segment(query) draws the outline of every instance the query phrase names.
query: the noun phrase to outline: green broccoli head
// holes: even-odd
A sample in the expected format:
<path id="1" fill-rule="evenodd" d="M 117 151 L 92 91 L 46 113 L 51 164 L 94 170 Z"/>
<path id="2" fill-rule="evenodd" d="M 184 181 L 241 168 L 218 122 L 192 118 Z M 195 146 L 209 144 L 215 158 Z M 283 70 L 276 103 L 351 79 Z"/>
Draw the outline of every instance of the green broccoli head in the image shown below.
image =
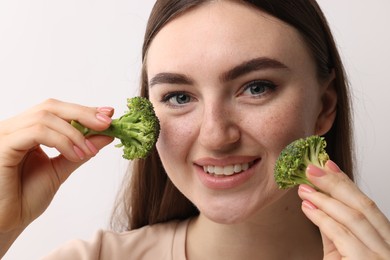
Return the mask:
<path id="1" fill-rule="evenodd" d="M 315 186 L 306 178 L 306 169 L 309 164 L 313 164 L 319 167 L 324 167 L 325 164 L 329 157 L 325 149 L 326 147 L 326 142 L 324 137 L 314 135 L 296 140 L 286 146 L 282 151 L 276 161 L 274 171 L 274 178 L 279 188 L 284 189 L 290 188 L 300 184 L 307 184 L 313 187 Z"/>
<path id="2" fill-rule="evenodd" d="M 160 130 L 160 125 L 152 104 L 148 99 L 141 97 L 134 97 L 127 99 L 127 103 L 128 111 L 120 117 L 112 120 L 111 125 L 106 130 L 100 131 L 95 131 L 85 127 L 74 120 L 70 123 L 86 136 L 93 135 L 105 135 L 117 138 L 122 142 L 115 147 L 123 147 L 123 158 L 130 160 L 138 158 L 146 158 L 154 147 L 158 138 Z"/>

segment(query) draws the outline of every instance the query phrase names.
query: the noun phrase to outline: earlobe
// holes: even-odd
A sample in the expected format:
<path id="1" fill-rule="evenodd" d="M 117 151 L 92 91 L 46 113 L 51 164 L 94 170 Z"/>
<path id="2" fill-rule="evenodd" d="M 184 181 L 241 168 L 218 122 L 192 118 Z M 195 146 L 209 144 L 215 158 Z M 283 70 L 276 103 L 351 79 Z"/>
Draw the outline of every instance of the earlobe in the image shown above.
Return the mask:
<path id="1" fill-rule="evenodd" d="M 334 81 L 335 81 L 335 74 L 333 69 L 328 79 L 322 86 L 322 93 L 320 101 L 321 101 L 321 108 L 317 119 L 315 131 L 317 135 L 323 135 L 327 133 L 331 128 L 335 120 L 337 112 L 337 99 L 338 99 Z"/>

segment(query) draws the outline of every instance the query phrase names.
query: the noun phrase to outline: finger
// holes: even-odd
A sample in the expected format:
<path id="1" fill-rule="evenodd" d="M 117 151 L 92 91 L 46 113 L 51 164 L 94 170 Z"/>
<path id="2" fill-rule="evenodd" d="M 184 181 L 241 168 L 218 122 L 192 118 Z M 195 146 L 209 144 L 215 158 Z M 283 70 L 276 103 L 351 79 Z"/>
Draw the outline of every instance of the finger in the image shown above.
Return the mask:
<path id="1" fill-rule="evenodd" d="M 72 142 L 76 145 L 76 149 L 80 155 L 94 156 L 97 152 L 97 149 L 89 142 L 85 138 L 79 131 L 72 126 L 68 122 L 47 110 L 39 110 L 38 112 L 32 113 L 25 117 L 16 118 L 14 119 L 15 123 L 8 124 L 8 132 L 3 129 L 3 135 L 6 135 L 10 133 L 15 133 L 18 129 L 31 128 L 49 128 L 62 134 L 70 138 Z M 99 118 L 95 118 L 95 121 L 99 121 L 98 124 L 101 124 Z M 81 151 L 77 150 L 79 147 Z M 97 113 L 96 116 L 100 116 Z"/>
<path id="2" fill-rule="evenodd" d="M 302 199 L 309 201 L 329 216 L 353 233 L 355 237 L 372 250 L 381 254 L 389 253 L 389 246 L 384 241 L 382 237 L 376 229 L 362 213 L 349 207 L 343 203 L 315 190 L 311 187 L 307 185 L 300 185 L 299 190 L 299 194 Z"/>
<path id="3" fill-rule="evenodd" d="M 111 122 L 111 116 L 113 115 L 114 109 L 110 107 L 98 107 L 100 108 L 93 107 L 89 107 L 77 104 L 66 102 L 61 101 L 54 99 L 49 99 L 44 102 L 36 107 L 33 111 L 35 110 L 42 111 L 48 111 L 69 122 L 72 120 L 76 120 L 78 121 L 87 127 L 89 127 L 95 130 L 103 130 L 107 128 Z"/>
<path id="4" fill-rule="evenodd" d="M 68 160 L 61 154 L 55 158 L 52 159 L 53 166 L 58 177 L 60 184 L 62 184 L 71 174 L 73 172 L 84 163 L 90 159 L 85 160 L 81 162 L 77 162 Z M 113 141 L 113 138 L 106 136 L 93 136 L 89 138 L 89 141 L 99 150 Z"/>
<path id="5" fill-rule="evenodd" d="M 38 118 L 44 117 L 45 113 L 55 115 L 60 118 L 69 123 L 72 120 L 76 120 L 88 127 L 98 131 L 106 129 L 111 122 L 111 116 L 113 115 L 114 109 L 110 107 L 88 107 L 72 103 L 64 102 L 53 99 L 49 99 L 44 102 L 34 107 L 15 117 L 4 120 L 0 126 L 0 133 L 4 134 L 13 132 L 17 129 L 23 128 L 32 124 Z"/>
<path id="6" fill-rule="evenodd" d="M 36 125 L 31 127 L 22 129 L 14 133 L 8 135 L 7 138 L 3 138 L 2 142 L 3 142 L 2 146 L 0 147 L 4 166 L 14 166 L 18 165 L 26 153 L 31 149 L 41 144 L 48 147 L 54 148 L 64 155 L 68 160 L 76 162 L 85 159 L 86 156 L 79 147 L 75 146 L 70 138 L 44 125 Z"/>
<path id="7" fill-rule="evenodd" d="M 328 161 L 325 168 L 323 169 L 310 165 L 307 170 L 307 176 L 310 181 L 320 189 L 342 203 L 355 210 L 362 213 L 375 228 L 387 243 L 390 244 L 390 223 L 386 216 L 381 212 L 375 203 L 368 197 L 343 173 L 337 170 L 338 167 L 332 162 Z"/>
<path id="8" fill-rule="evenodd" d="M 337 249 L 338 253 L 343 257 L 348 257 L 348 259 L 372 259 L 373 255 L 363 243 L 358 239 L 346 228 L 330 217 L 324 212 L 320 209 L 310 205 L 311 203 L 304 200 L 302 204 L 302 209 L 304 213 L 313 223 L 319 227 L 321 232 L 330 240 L 331 240 Z M 333 256 L 334 252 L 330 250 L 326 253 L 331 253 Z"/>

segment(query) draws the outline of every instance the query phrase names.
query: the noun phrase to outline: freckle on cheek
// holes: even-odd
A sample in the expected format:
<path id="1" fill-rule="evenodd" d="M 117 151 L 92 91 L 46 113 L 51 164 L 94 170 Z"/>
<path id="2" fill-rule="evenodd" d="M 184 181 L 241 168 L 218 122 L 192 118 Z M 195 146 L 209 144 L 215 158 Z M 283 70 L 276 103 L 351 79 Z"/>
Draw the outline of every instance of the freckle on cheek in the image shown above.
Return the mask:
<path id="1" fill-rule="evenodd" d="M 189 139 L 192 135 L 193 134 L 191 129 L 184 129 L 188 127 L 177 127 L 166 125 L 164 126 L 166 127 L 161 129 L 158 145 L 160 149 L 164 146 L 169 146 L 170 150 L 174 147 L 178 147 L 178 148 L 186 144 L 182 143 Z"/>

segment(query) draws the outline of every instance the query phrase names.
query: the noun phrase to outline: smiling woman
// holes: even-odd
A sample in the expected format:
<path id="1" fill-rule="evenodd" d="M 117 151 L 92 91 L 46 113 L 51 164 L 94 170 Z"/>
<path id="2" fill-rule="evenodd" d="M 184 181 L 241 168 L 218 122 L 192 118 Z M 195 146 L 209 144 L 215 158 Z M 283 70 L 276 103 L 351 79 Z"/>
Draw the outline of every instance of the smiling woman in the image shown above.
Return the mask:
<path id="1" fill-rule="evenodd" d="M 206 3 L 190 10 L 165 25 L 155 36 L 147 50 L 145 72 L 150 83 L 148 93 L 162 124 L 161 136 L 157 144 L 158 155 L 171 182 L 199 211 L 199 216 L 191 223 L 188 235 L 189 244 L 207 248 L 200 240 L 215 248 L 212 242 L 200 239 L 206 228 L 210 230 L 213 224 L 226 224 L 226 230 L 214 231 L 213 235 L 224 237 L 223 233 L 237 226 L 245 226 L 252 230 L 256 229 L 248 223 L 264 223 L 263 218 L 282 208 L 301 205 L 296 193 L 279 191 L 273 181 L 272 169 L 279 152 L 289 142 L 299 137 L 312 134 L 325 134 L 333 123 L 335 116 L 336 93 L 333 84 L 334 74 L 327 68 L 328 76 L 320 79 L 317 75 L 317 66 L 301 37 L 293 27 L 265 13 L 246 4 L 219 1 Z M 302 213 L 281 214 L 278 222 L 285 223 L 284 230 L 317 241 L 312 225 L 305 218 L 291 217 Z M 245 169 L 233 174 L 221 174 L 222 170 L 230 169 L 236 165 L 244 165 Z M 245 248 L 248 257 L 258 254 L 253 247 Z M 299 231 L 291 227 L 301 227 Z M 234 252 L 225 252 L 231 256 Z M 291 247 L 286 252 L 294 251 Z"/>
<path id="2" fill-rule="evenodd" d="M 386 217 L 354 183 L 349 89 L 340 57 L 326 20 L 316 2 L 311 0 L 283 1 L 184 1 L 158 0 L 155 4 L 148 22 L 143 48 L 141 96 L 149 98 L 160 121 L 161 131 L 154 152 L 144 160 L 134 160 L 124 184 L 113 217 L 113 224 L 118 232 L 100 231 L 92 241 L 71 241 L 48 255 L 46 259 L 145 259 L 283 259 L 390 258 L 390 223 Z M 108 128 L 113 111 L 110 107 L 87 107 L 51 99 L 20 115 L 2 122 L 0 126 L 1 149 L 0 172 L 0 210 L 0 225 L 1 248 L 4 253 L 23 229 L 45 210 L 59 187 L 73 171 L 111 141 L 101 136 L 85 138 L 67 123 L 74 118 L 89 128 L 98 130 Z M 280 191 L 273 178 L 274 165 L 282 149 L 293 140 L 315 134 L 327 138 L 330 161 L 321 169 L 310 164 L 306 171 L 308 179 L 323 192 L 317 191 L 306 185 Z M 62 154 L 51 159 L 39 148 L 40 144 L 56 148 Z"/>

